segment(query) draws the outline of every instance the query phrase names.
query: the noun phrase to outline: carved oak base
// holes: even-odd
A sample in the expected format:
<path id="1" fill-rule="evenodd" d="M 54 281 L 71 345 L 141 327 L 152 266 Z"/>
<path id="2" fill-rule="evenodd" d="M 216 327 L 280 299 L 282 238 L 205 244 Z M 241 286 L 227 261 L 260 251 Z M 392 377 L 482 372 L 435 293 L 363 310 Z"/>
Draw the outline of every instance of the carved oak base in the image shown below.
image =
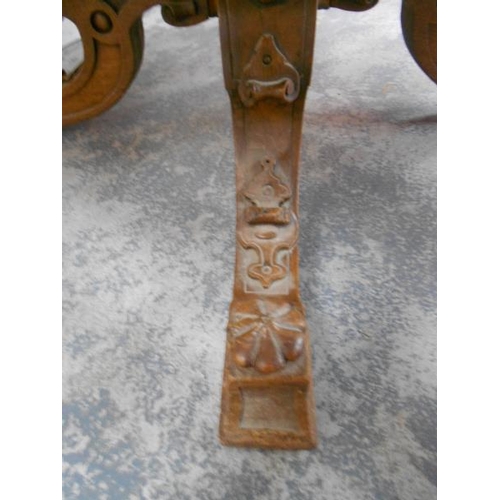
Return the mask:
<path id="1" fill-rule="evenodd" d="M 212 16 L 219 16 L 224 78 L 231 104 L 236 156 L 237 235 L 234 292 L 228 323 L 220 424 L 221 443 L 228 445 L 294 449 L 315 447 L 316 431 L 310 343 L 304 308 L 300 300 L 297 244 L 299 235 L 298 196 L 299 157 L 303 109 L 312 66 L 316 9 L 334 7 L 350 10 L 366 10 L 377 3 L 373 0 L 63 0 L 63 15 L 71 19 L 80 29 L 86 61 L 75 72 L 63 76 L 63 124 L 71 124 L 95 116 L 112 106 L 126 91 L 139 67 L 144 46 L 140 14 L 152 5 L 161 4 L 165 21 L 178 26 L 196 24 Z M 413 53 L 418 55 L 419 26 L 433 26 L 431 19 L 414 26 L 411 8 L 406 8 L 404 22 L 418 35 L 405 37 Z M 425 67 L 432 77 L 433 58 Z"/>
<path id="2" fill-rule="evenodd" d="M 265 298 L 261 297 L 243 302 L 233 301 L 228 330 L 220 426 L 220 436 L 222 443 L 227 445 L 298 449 L 315 447 L 316 442 L 316 430 L 309 336 L 301 303 L 291 303 L 285 299 Z"/>
<path id="3" fill-rule="evenodd" d="M 317 5 L 315 0 L 297 0 L 292 2 L 219 0 L 220 27 L 225 83 L 231 100 L 236 154 L 237 240 L 234 294 L 228 326 L 220 427 L 220 436 L 223 444 L 280 448 L 310 448 L 316 444 L 316 433 L 309 336 L 299 292 L 298 263 L 298 171 L 303 107 L 311 70 Z"/>

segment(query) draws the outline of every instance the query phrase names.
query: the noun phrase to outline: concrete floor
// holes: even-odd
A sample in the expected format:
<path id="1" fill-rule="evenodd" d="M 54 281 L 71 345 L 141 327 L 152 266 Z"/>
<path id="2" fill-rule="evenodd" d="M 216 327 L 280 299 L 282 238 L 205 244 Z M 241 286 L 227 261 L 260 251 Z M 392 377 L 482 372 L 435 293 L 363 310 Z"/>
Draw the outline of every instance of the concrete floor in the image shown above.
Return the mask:
<path id="1" fill-rule="evenodd" d="M 398 0 L 384 0 L 366 14 L 331 10 L 318 13 L 315 60 L 304 120 L 301 180 L 301 283 L 312 340 L 319 446 L 313 451 L 288 452 L 224 448 L 217 439 L 226 321 L 232 289 L 234 234 L 233 151 L 230 110 L 222 79 L 217 19 L 183 30 L 164 24 L 156 8 L 146 14 L 146 49 L 142 68 L 126 96 L 112 109 L 96 119 L 63 130 L 63 490 L 65 499 L 286 500 L 429 500 L 436 497 L 436 87 L 412 60 L 401 37 Z M 74 45 L 67 46 L 65 56 L 74 58 Z"/>

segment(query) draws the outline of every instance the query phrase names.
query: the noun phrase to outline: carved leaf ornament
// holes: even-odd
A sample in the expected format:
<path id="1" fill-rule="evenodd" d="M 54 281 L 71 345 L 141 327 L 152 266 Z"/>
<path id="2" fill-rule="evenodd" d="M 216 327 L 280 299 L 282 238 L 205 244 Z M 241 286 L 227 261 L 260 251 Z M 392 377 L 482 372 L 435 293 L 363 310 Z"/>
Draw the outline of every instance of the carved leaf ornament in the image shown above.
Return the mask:
<path id="1" fill-rule="evenodd" d="M 287 361 L 294 361 L 302 354 L 304 346 L 304 337 L 306 326 L 304 315 L 302 311 L 291 303 L 257 299 L 246 304 L 245 308 L 239 307 L 239 311 L 233 314 L 229 326 L 229 331 L 232 335 L 234 344 L 233 353 L 235 363 L 241 367 L 253 367 L 261 373 L 270 373 L 280 370 L 285 367 Z"/>

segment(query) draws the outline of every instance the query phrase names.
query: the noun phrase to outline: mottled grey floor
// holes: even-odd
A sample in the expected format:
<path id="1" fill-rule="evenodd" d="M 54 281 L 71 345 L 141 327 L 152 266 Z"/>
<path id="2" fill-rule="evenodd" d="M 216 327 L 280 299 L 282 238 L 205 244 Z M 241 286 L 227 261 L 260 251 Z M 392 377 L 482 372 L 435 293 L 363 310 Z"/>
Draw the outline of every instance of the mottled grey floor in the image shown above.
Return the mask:
<path id="1" fill-rule="evenodd" d="M 436 87 L 413 62 L 401 38 L 398 0 L 381 0 L 381 4 L 367 13 L 319 12 L 314 71 L 305 112 L 301 180 L 301 286 L 312 338 L 319 444 L 315 451 L 286 452 L 224 448 L 218 443 L 217 432 L 227 312 L 232 290 L 234 227 L 233 150 L 229 102 L 222 81 L 217 19 L 185 30 L 165 25 L 156 11 L 147 14 L 145 59 L 141 70 L 125 98 L 103 116 L 63 131 L 63 479 L 64 499 L 239 499 L 429 500 L 436 497 L 436 342 L 435 329 L 436 185 Z"/>

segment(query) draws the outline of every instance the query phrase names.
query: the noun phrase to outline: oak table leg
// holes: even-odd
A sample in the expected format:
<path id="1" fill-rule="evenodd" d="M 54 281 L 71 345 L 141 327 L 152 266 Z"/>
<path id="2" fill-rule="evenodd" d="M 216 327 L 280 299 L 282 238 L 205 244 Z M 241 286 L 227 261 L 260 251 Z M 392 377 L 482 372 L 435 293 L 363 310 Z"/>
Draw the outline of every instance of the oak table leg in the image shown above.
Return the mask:
<path id="1" fill-rule="evenodd" d="M 236 156 L 237 238 L 234 293 L 228 325 L 220 426 L 220 437 L 223 444 L 293 449 L 314 447 L 316 442 L 315 414 L 309 336 L 299 292 L 298 259 L 298 173 L 303 107 L 311 72 L 317 4 L 315 0 L 281 1 L 262 1 L 220 0 L 218 9 L 225 84 L 231 100 Z"/>
<path id="2" fill-rule="evenodd" d="M 77 25 L 81 33 L 85 56 L 83 64 L 70 75 L 63 74 L 63 123 L 69 125 L 98 115 L 118 101 L 132 81 L 140 65 L 143 45 L 141 14 L 147 8 L 160 3 L 165 21 L 176 26 L 190 26 L 215 16 L 219 17 L 225 84 L 231 100 L 236 156 L 237 236 L 234 292 L 228 323 L 220 425 L 220 435 L 222 444 L 292 449 L 310 448 L 316 445 L 316 432 L 309 335 L 299 291 L 298 259 L 298 175 L 303 109 L 312 66 L 316 10 L 333 7 L 353 11 L 367 10 L 377 4 L 374 0 L 63 0 L 63 14 Z M 423 36 L 419 26 L 434 26 L 430 16 L 419 16 L 426 21 L 414 26 L 411 13 L 403 17 L 405 32 L 418 33 L 410 45 L 416 58 L 430 74 L 432 67 L 423 63 L 417 49 Z"/>

